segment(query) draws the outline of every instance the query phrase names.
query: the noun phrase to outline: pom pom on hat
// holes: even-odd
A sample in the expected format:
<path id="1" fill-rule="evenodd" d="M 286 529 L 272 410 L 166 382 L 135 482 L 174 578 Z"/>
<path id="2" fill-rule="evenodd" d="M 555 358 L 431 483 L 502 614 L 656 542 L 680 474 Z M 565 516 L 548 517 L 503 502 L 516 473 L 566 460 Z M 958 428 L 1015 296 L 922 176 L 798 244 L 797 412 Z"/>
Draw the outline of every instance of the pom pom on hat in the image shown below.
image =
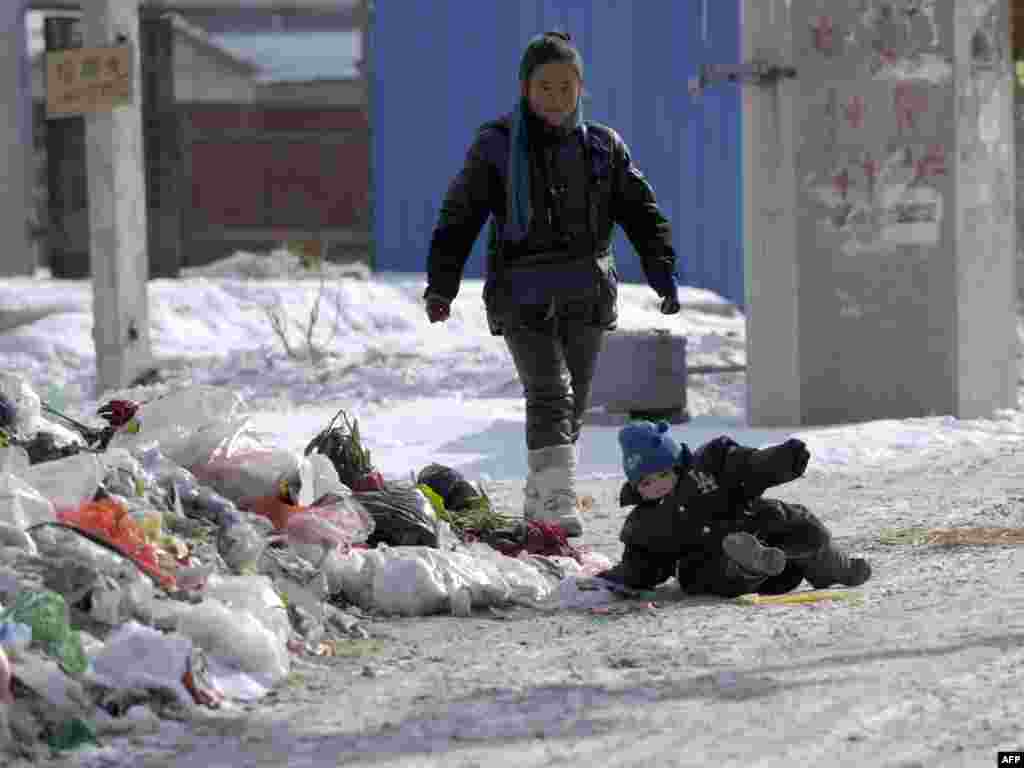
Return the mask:
<path id="1" fill-rule="evenodd" d="M 665 422 L 636 421 L 624 426 L 619 433 L 619 440 L 623 453 L 623 468 L 628 480 L 635 486 L 647 475 L 670 470 L 676 465 L 682 452 L 681 446 L 668 434 L 669 424 Z"/>

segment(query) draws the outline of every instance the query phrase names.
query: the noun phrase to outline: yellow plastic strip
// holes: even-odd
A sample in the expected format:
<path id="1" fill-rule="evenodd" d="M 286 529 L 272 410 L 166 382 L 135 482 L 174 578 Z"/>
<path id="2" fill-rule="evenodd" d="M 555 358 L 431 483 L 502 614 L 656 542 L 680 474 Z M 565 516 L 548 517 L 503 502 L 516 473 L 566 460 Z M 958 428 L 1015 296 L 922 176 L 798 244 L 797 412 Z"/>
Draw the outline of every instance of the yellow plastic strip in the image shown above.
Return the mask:
<path id="1" fill-rule="evenodd" d="M 814 590 L 775 595 L 745 594 L 734 599 L 741 605 L 774 605 L 803 604 L 835 600 L 856 601 L 861 598 L 861 594 L 835 590 Z"/>

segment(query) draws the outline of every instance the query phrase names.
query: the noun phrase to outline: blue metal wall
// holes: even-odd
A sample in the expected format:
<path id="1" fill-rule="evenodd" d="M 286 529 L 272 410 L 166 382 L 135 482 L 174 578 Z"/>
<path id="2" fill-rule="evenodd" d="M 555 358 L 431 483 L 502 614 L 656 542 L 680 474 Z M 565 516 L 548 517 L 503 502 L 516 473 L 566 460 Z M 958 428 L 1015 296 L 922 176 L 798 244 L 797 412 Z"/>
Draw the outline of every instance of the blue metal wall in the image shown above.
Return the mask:
<path id="1" fill-rule="evenodd" d="M 510 110 L 518 96 L 517 69 L 522 48 L 532 35 L 555 27 L 570 31 L 585 58 L 586 117 L 609 124 L 623 136 L 673 225 L 682 283 L 712 290 L 739 304 L 743 302 L 740 88 L 733 86 L 713 88 L 696 104 L 687 95 L 687 81 L 702 63 L 738 63 L 740 59 L 739 0 L 377 0 L 374 36 L 375 93 L 373 97 L 376 259 L 379 270 L 422 272 L 439 206 L 451 178 L 458 172 L 478 126 Z M 617 263 L 625 281 L 643 282 L 639 259 L 619 230 L 616 242 Z M 467 265 L 465 277 L 482 277 L 484 269 L 483 245 L 485 228 Z"/>

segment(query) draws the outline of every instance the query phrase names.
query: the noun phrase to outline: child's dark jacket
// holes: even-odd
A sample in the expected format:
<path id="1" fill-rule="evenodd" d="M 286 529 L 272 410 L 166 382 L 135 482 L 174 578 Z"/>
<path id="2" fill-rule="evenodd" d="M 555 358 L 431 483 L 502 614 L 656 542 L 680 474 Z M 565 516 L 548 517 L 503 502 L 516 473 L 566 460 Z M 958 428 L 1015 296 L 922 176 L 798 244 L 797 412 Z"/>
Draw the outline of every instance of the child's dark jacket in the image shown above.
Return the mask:
<path id="1" fill-rule="evenodd" d="M 676 468 L 680 477 L 673 492 L 659 500 L 645 501 L 630 483 L 625 483 L 620 494 L 621 506 L 636 505 L 625 521 L 620 537 L 625 546 L 622 561 L 607 575 L 634 588 L 650 588 L 676 575 L 684 591 L 704 591 L 709 574 L 719 574 L 723 555 L 722 540 L 731 533 L 745 531 L 784 547 L 788 556 L 796 560 L 815 554 L 828 541 L 827 529 L 803 507 L 760 498 L 765 489 L 800 478 L 806 467 L 808 455 L 803 443 L 795 439 L 767 449 L 751 449 L 723 436 L 708 442 L 692 455 L 685 449 Z"/>

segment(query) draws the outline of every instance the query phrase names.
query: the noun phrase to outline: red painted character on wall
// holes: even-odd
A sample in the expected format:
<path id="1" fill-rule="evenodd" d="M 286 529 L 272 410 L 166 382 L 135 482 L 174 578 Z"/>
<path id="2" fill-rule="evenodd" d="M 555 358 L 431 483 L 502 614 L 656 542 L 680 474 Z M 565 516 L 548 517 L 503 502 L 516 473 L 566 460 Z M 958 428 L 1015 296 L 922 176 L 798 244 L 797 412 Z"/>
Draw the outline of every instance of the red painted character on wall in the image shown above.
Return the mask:
<path id="1" fill-rule="evenodd" d="M 835 37 L 834 22 L 831 16 L 820 16 L 812 17 L 811 21 L 811 25 L 815 49 L 824 55 L 831 56 L 835 53 Z"/>
<path id="2" fill-rule="evenodd" d="M 860 129 L 863 125 L 866 112 L 866 103 L 864 97 L 859 95 L 853 95 L 848 99 L 847 103 L 844 107 L 844 114 L 850 126 L 855 129 Z"/>
<path id="3" fill-rule="evenodd" d="M 909 82 L 900 82 L 895 85 L 893 93 L 894 103 L 894 108 L 896 112 L 898 125 L 900 130 L 908 129 L 912 130 L 916 128 L 917 116 L 928 110 L 928 95 L 925 89 Z"/>

